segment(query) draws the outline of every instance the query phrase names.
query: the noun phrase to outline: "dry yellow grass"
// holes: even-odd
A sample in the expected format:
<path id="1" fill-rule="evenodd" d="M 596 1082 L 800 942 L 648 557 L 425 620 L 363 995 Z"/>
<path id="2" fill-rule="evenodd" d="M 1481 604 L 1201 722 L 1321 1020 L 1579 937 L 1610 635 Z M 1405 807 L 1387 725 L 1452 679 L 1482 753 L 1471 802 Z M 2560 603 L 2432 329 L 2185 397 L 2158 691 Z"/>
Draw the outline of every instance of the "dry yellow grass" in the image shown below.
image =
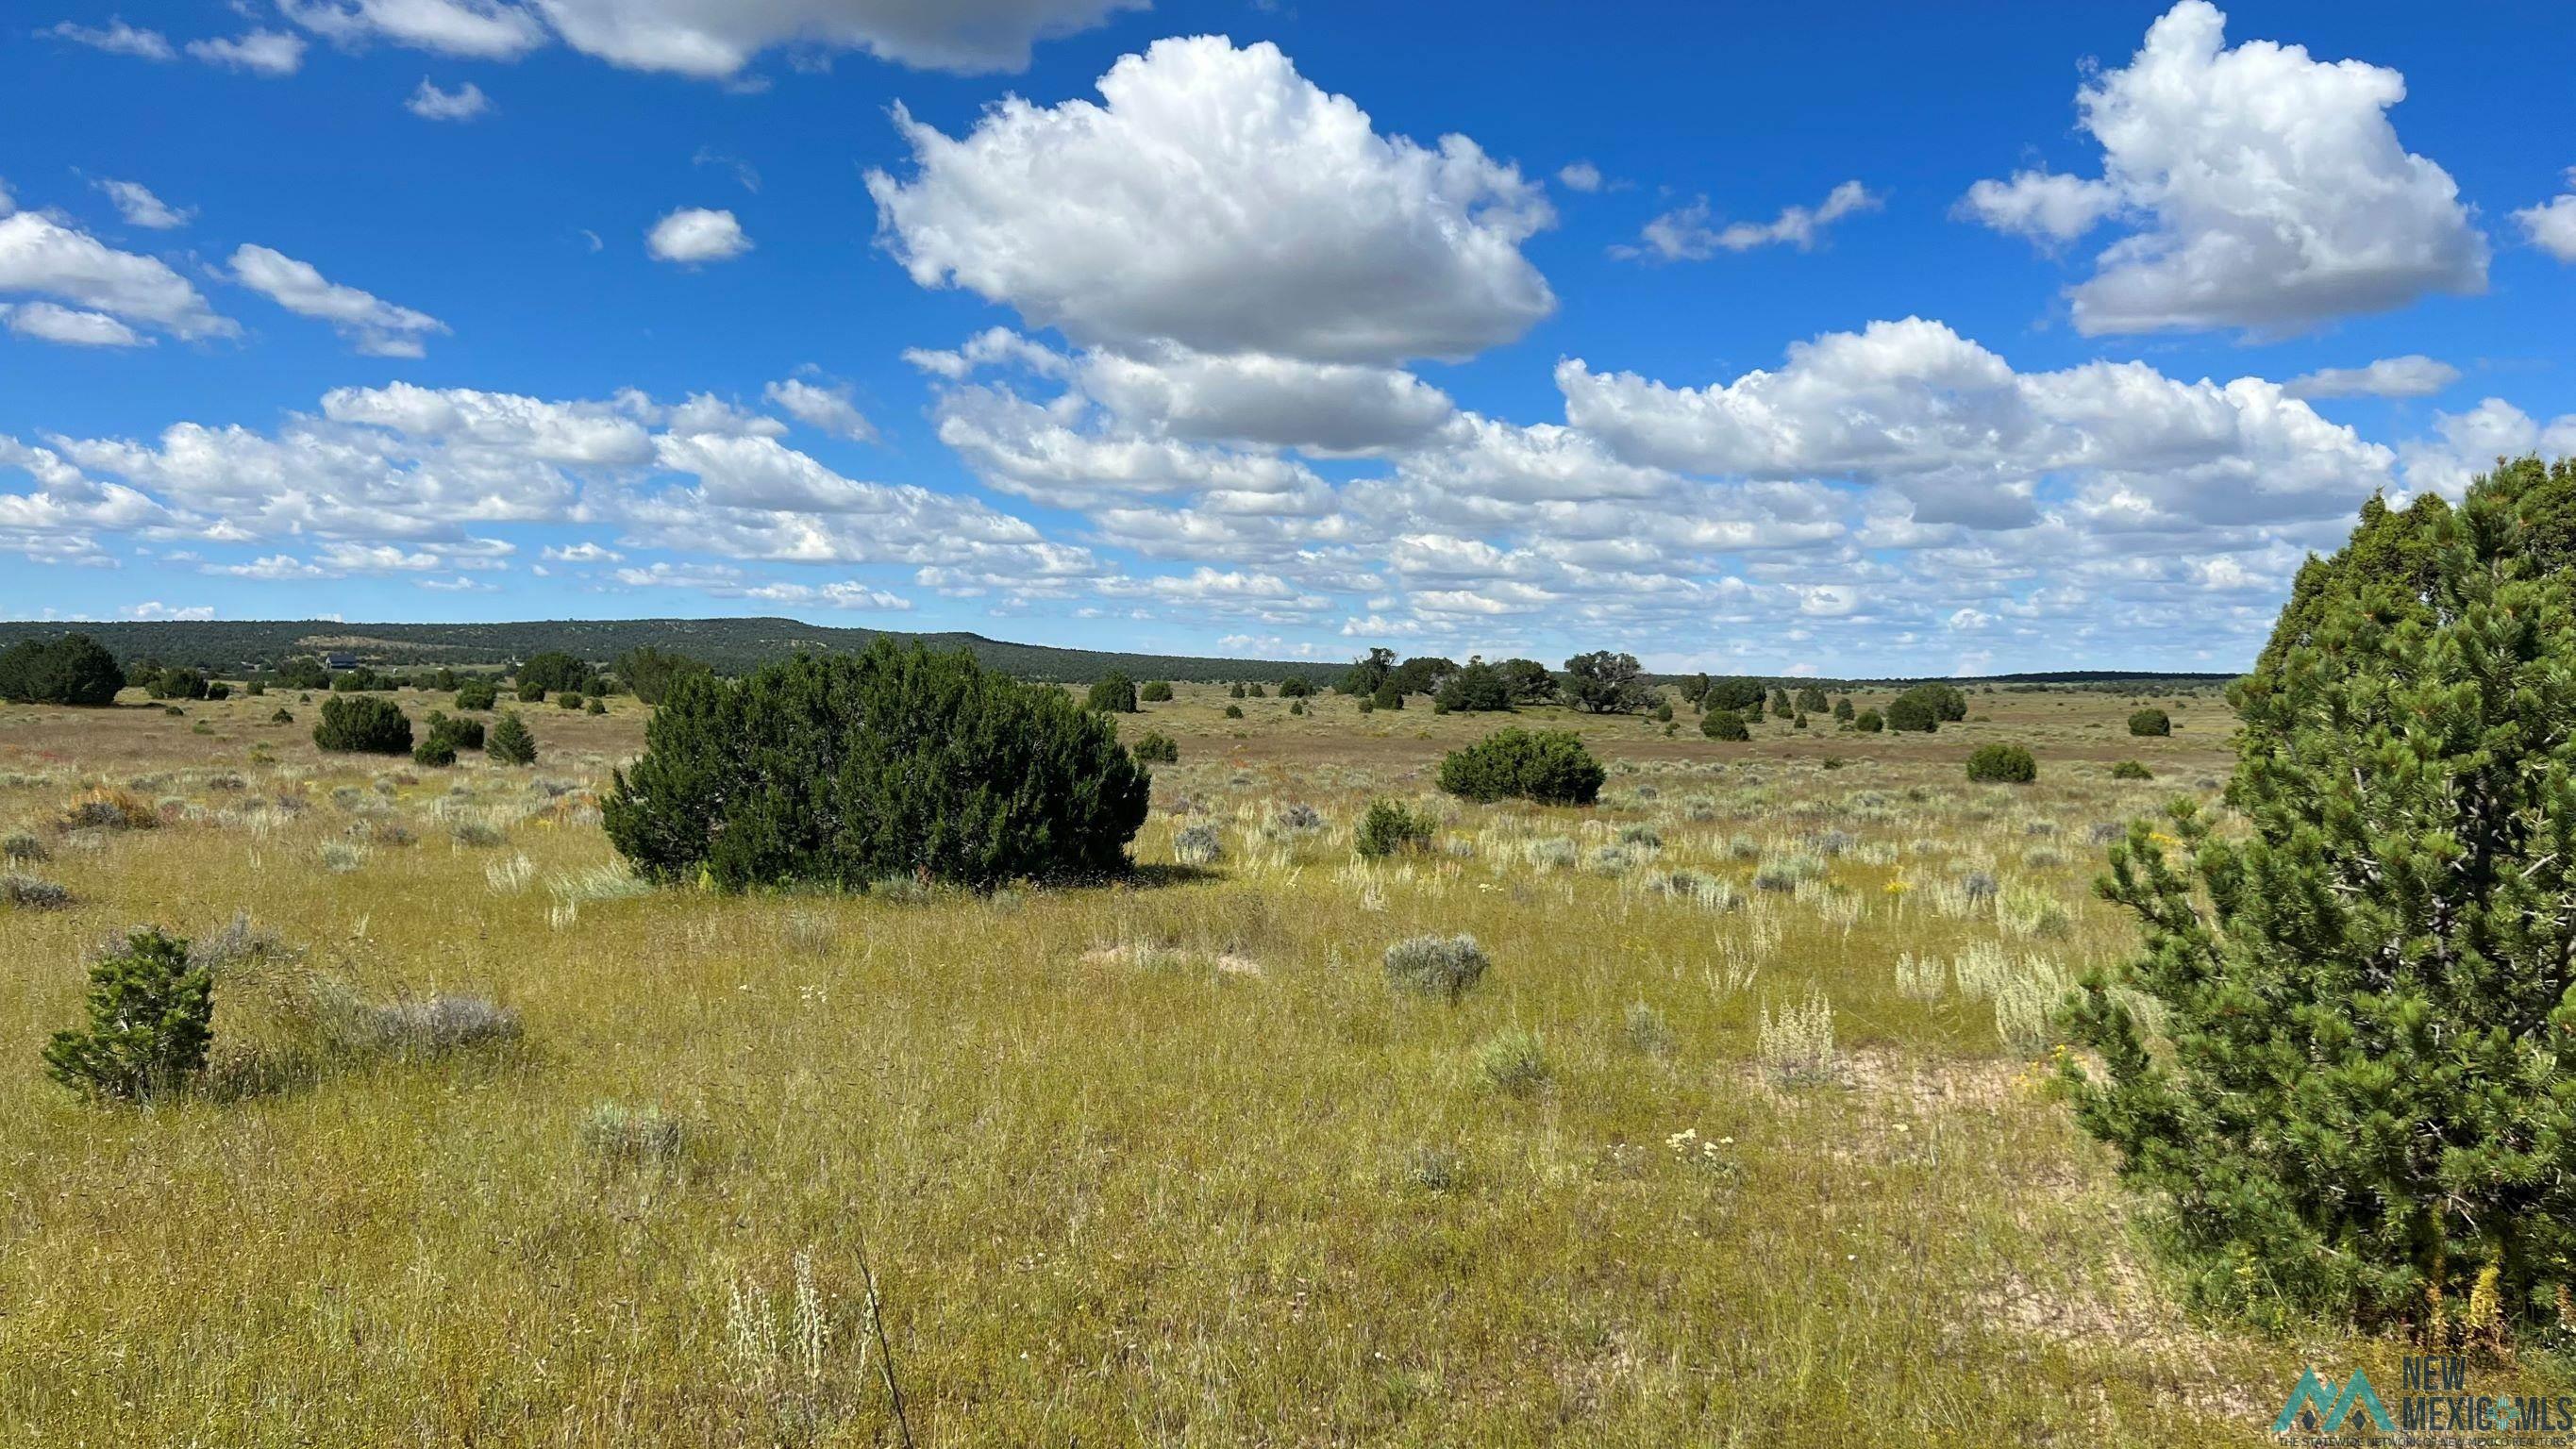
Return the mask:
<path id="1" fill-rule="evenodd" d="M 2127 925 L 2088 896 L 2094 829 L 2223 773 L 2224 706 L 2186 699 L 2172 740 L 2128 740 L 2129 695 L 1975 694 L 1971 721 L 1927 738 L 1764 727 L 1753 745 L 1718 745 L 1639 720 L 1575 721 L 1614 770 L 1596 811 L 1431 805 L 1443 821 L 1433 852 L 1368 867 L 1352 860 L 1350 828 L 1370 795 L 1423 796 L 1438 753 L 1495 721 L 1246 699 L 1192 686 L 1123 725 L 1176 737 L 1137 859 L 1168 864 L 1178 828 L 1219 826 L 1218 863 L 1121 887 L 928 900 L 625 890 L 586 794 L 641 740 L 632 699 L 602 717 L 528 707 L 544 753 L 533 771 L 318 758 L 291 696 L 100 713 L 0 708 L 0 832 L 38 831 L 72 907 L 0 911 L 0 1442 L 55 1445 L 659 1445 L 895 1442 L 861 1263 L 872 1266 L 911 1434 L 919 1444 L 2256 1444 L 2303 1362 L 2391 1364 L 2390 1342 L 2268 1342 L 2185 1320 L 2139 1251 L 2105 1164 L 2008 1043 L 2013 999 L 2129 941 Z M 217 1095 L 142 1112 L 85 1105 L 41 1077 L 38 1045 L 78 1017 L 85 949 L 140 920 L 203 936 L 244 911 L 302 955 L 238 969 L 219 987 Z M 318 973 L 374 995 L 487 994 L 521 1015 L 516 1045 L 436 1056 L 293 1062 L 297 984 Z M 1389 989 L 1380 956 L 1405 936 L 1472 932 L 1493 969 L 1455 1008 Z M 1762 1067 L 1762 1014 L 1828 1001 L 1835 1054 L 1821 1084 L 1784 1086 Z M 157 828 L 55 830 L 60 808 L 101 783 L 158 805 Z M 1545 1085 L 1513 1096 L 1479 1077 L 1479 1046 L 1510 1030 L 1539 1038 Z M 1999 737 L 2038 751 L 2038 786 L 1969 787 L 1958 761 Z M 2156 783 L 2112 782 L 2106 761 L 2146 761 Z"/>

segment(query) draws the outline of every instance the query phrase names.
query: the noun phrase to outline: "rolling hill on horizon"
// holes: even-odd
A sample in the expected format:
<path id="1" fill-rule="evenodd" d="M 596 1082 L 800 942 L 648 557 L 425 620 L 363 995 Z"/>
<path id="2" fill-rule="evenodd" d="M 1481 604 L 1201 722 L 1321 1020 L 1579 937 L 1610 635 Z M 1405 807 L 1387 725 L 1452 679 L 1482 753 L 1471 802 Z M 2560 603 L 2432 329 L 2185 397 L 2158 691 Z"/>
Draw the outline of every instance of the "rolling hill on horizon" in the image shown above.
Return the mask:
<path id="1" fill-rule="evenodd" d="M 1345 660 L 1293 661 L 1170 655 L 1014 643 L 963 631 L 917 633 L 819 625 L 777 617 L 429 623 L 354 622 L 315 620 L 0 621 L 0 648 L 27 639 L 86 632 L 124 661 L 148 660 L 218 672 L 242 672 L 301 654 L 344 653 L 375 667 L 503 665 L 542 651 L 560 650 L 603 665 L 630 649 L 648 646 L 685 653 L 729 674 L 801 652 L 846 652 L 864 649 L 879 637 L 971 652 L 984 665 L 1026 680 L 1084 682 L 1117 670 L 1135 678 L 1197 683 L 1280 680 L 1300 674 L 1323 683 L 1339 675 Z M 2233 678 L 2233 674 L 2150 671 L 2076 670 L 2005 673 L 1968 679 L 1978 683 L 2135 686 L 2206 685 Z M 1889 677 L 1854 677 L 1847 680 L 1815 679 L 1815 684 L 1897 682 Z"/>

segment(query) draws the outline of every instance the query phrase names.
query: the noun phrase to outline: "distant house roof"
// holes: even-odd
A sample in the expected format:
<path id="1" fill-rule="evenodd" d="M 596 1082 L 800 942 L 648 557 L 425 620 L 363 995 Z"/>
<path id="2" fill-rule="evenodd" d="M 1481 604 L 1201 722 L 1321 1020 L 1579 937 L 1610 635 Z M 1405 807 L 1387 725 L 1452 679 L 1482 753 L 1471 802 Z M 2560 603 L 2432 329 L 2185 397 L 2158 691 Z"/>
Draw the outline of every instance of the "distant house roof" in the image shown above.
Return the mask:
<path id="1" fill-rule="evenodd" d="M 324 656 L 323 662 L 328 669 L 348 669 L 356 667 L 358 660 L 354 655 L 343 653 L 331 653 Z"/>

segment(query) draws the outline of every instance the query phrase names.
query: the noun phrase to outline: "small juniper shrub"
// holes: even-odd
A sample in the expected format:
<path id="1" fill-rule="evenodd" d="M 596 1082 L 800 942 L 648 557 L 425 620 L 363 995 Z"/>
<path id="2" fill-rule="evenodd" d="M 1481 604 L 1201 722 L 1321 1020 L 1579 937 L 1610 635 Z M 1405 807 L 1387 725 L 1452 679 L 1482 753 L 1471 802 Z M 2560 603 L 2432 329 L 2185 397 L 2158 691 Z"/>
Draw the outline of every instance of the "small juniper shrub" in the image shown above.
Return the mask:
<path id="1" fill-rule="evenodd" d="M 393 754 L 409 753 L 414 745 L 412 723 L 394 701 L 374 694 L 337 693 L 325 701 L 314 734 L 316 746 L 324 751 Z"/>
<path id="2" fill-rule="evenodd" d="M 1141 763 L 1178 763 L 1179 751 L 1176 741 L 1157 731 L 1147 731 L 1130 747 L 1132 756 Z"/>
<path id="3" fill-rule="evenodd" d="M 2123 781 L 2143 781 L 2155 779 L 2151 770 L 2142 763 L 2134 760 L 2126 760 L 2114 765 L 2110 772 L 2111 778 Z"/>
<path id="4" fill-rule="evenodd" d="M 1940 719 L 1933 704 L 1926 699 L 1910 693 L 1897 698 L 1885 710 L 1885 725 L 1896 732 L 1930 733 L 1938 731 Z"/>
<path id="5" fill-rule="evenodd" d="M 1114 672 L 1090 686 L 1087 697 L 1087 705 L 1091 710 L 1107 713 L 1134 713 L 1138 711 L 1138 698 L 1136 686 L 1125 674 Z"/>
<path id="6" fill-rule="evenodd" d="M 1971 753 L 1966 765 L 1967 778 L 1973 782 L 2024 784 L 2035 782 L 2038 774 L 2036 759 L 2027 748 L 2018 745 L 1988 744 Z"/>
<path id="7" fill-rule="evenodd" d="M 1511 726 L 1445 756 L 1437 780 L 1443 792 L 1481 803 L 1516 797 L 1542 804 L 1589 805 L 1595 802 L 1607 774 L 1575 734 L 1569 731 L 1531 731 Z"/>
<path id="8" fill-rule="evenodd" d="M 120 946 L 101 955 L 89 969 L 88 1028 L 54 1034 L 42 1053 L 50 1076 L 64 1086 L 98 1097 L 140 1101 L 186 1089 L 203 1071 L 213 1033 L 213 976 L 189 961 L 187 941 L 146 926 L 132 931 Z"/>
<path id="9" fill-rule="evenodd" d="M 1736 711 L 1725 709 L 1711 709 L 1701 717 L 1701 732 L 1709 739 L 1728 742 L 1742 742 L 1751 739 L 1750 731 L 1743 716 Z"/>
<path id="10" fill-rule="evenodd" d="M 519 713 L 504 712 L 488 733 L 485 749 L 487 757 L 497 764 L 526 766 L 535 764 L 537 756 L 536 741 Z"/>
<path id="11" fill-rule="evenodd" d="M 1390 945 L 1384 953 L 1384 968 L 1390 984 L 1400 990 L 1443 999 L 1453 1005 L 1484 978 L 1491 963 L 1472 935 L 1462 934 L 1452 937 L 1429 935 L 1409 938 Z"/>
<path id="12" fill-rule="evenodd" d="M 1370 801 L 1357 827 L 1355 845 L 1357 853 L 1363 859 L 1380 859 L 1403 852 L 1428 847 L 1436 824 L 1429 817 L 1399 802 L 1380 798 Z"/>
<path id="13" fill-rule="evenodd" d="M 2135 737 L 2167 737 L 2172 733 L 2171 719 L 2167 712 L 2159 708 L 2148 707 L 2138 710 L 2129 716 L 2127 722 L 2128 733 Z"/>

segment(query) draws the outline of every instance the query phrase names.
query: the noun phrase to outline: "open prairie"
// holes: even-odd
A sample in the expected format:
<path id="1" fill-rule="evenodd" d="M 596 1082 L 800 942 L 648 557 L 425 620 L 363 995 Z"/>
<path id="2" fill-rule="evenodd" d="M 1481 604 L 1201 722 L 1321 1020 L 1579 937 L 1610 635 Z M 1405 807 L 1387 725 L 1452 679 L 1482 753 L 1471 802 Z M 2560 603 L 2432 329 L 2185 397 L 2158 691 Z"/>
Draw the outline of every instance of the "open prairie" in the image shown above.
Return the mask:
<path id="1" fill-rule="evenodd" d="M 1224 1444 L 2108 1444 L 2260 1442 L 2303 1363 L 2393 1365 L 2395 1341 L 2262 1339 L 2187 1319 L 2140 1244 L 2134 1205 L 2046 1088 L 2047 1010 L 2075 969 L 2130 948 L 2133 926 L 2089 893 L 2107 831 L 2224 776 L 2230 713 L 2213 694 L 2171 698 L 2172 738 L 2129 738 L 2130 694 L 1972 691 L 1969 718 L 1925 737 L 1760 725 L 1749 745 L 1637 719 L 1522 713 L 1580 731 L 1612 773 L 1596 809 L 1461 805 L 1430 789 L 1439 755 L 1501 719 L 1247 698 L 1189 685 L 1120 725 L 1173 736 L 1130 883 L 1085 889 L 726 896 L 644 888 L 621 870 L 599 827 L 598 794 L 642 742 L 643 708 L 620 697 L 603 717 L 528 705 L 538 764 L 431 769 L 318 754 L 294 695 L 107 710 L 0 708 L 0 834 L 69 903 L 0 905 L 0 1440 L 43 1445 Z M 87 1105 L 43 1077 L 39 1048 L 80 1016 L 85 959 L 102 937 L 151 921 L 219 961 L 212 1086 L 144 1111 Z M 1390 944 L 1471 933 L 1491 967 L 1455 1004 L 1390 985 Z M 1372 864 L 1354 857 L 1353 825 L 1372 796 L 1410 800 L 1438 820 L 1430 849 Z M 1998 739 L 2033 747 L 2036 785 L 1970 786 L 1960 761 Z M 399 695 L 416 720 L 445 697 Z"/>

